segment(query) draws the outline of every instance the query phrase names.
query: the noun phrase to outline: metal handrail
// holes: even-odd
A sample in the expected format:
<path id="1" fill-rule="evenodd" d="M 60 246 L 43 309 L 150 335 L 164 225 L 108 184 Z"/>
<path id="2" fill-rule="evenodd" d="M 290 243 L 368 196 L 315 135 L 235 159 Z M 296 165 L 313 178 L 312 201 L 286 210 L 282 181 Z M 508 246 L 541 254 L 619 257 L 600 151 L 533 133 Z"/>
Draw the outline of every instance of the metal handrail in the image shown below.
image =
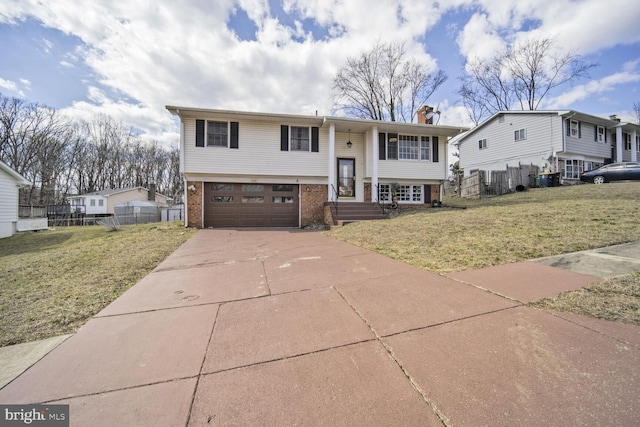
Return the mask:
<path id="1" fill-rule="evenodd" d="M 376 201 L 382 210 L 382 213 L 386 213 L 384 211 L 384 203 L 380 203 L 380 184 L 376 184 Z"/>
<path id="2" fill-rule="evenodd" d="M 331 183 L 331 187 L 335 196 L 334 200 L 330 200 L 331 203 L 335 210 L 336 216 L 338 213 L 338 202 L 337 202 L 339 195 L 334 185 L 332 184 Z"/>

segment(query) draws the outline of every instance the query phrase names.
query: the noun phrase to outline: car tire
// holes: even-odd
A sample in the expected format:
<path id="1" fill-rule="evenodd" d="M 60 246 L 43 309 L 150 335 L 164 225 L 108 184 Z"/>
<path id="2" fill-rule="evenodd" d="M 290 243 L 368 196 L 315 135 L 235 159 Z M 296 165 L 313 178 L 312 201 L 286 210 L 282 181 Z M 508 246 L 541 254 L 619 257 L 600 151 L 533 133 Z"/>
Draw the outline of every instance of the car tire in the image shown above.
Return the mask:
<path id="1" fill-rule="evenodd" d="M 606 182 L 604 177 L 602 176 L 597 176 L 593 178 L 593 183 L 596 184 L 602 184 Z"/>

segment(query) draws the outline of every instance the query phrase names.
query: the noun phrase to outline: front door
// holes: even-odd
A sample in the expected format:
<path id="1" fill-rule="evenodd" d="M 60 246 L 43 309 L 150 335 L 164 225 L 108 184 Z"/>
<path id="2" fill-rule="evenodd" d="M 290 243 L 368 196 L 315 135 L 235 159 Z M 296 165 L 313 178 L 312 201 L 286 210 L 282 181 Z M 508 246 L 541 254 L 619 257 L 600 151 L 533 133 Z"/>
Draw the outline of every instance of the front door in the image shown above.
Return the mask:
<path id="1" fill-rule="evenodd" d="M 348 159 L 340 158 L 338 161 L 338 193 L 339 197 L 350 198 L 354 198 L 356 194 L 355 193 L 355 159 Z"/>

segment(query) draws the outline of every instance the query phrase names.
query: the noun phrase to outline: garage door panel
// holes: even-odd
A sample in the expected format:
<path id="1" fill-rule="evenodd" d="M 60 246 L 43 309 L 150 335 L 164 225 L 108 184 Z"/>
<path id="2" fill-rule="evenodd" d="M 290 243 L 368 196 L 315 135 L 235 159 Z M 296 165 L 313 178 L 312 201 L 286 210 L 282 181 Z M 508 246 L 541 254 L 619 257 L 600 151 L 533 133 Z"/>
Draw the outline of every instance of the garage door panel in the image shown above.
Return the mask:
<path id="1" fill-rule="evenodd" d="M 284 184 L 249 184 L 205 183 L 204 227 L 295 227 L 299 226 L 298 214 L 299 210 L 298 185 Z"/>

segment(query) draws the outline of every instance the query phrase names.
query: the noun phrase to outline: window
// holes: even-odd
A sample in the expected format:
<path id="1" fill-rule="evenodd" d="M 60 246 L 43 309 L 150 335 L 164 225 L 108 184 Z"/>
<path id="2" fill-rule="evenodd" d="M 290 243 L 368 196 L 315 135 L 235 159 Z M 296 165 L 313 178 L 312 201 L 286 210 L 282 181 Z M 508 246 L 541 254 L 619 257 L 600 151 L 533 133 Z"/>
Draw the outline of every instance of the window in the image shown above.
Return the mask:
<path id="1" fill-rule="evenodd" d="M 398 140 L 397 136 L 393 135 L 394 136 L 390 135 L 389 138 L 387 149 L 387 158 L 391 160 L 397 160 L 398 158 Z"/>
<path id="2" fill-rule="evenodd" d="M 294 191 L 293 185 L 273 185 L 272 187 L 272 191 L 275 192 L 290 192 Z"/>
<path id="3" fill-rule="evenodd" d="M 310 140 L 309 136 L 310 132 L 308 127 L 301 127 L 291 126 L 290 151 L 309 151 L 310 144 Z"/>
<path id="4" fill-rule="evenodd" d="M 380 184 L 378 188 L 379 188 L 379 201 L 382 202 L 391 202 L 391 196 L 390 185 L 388 184 Z"/>
<path id="5" fill-rule="evenodd" d="M 430 161 L 430 138 L 427 136 L 422 136 L 421 138 L 420 155 L 420 160 Z"/>
<path id="6" fill-rule="evenodd" d="M 272 199 L 273 203 L 293 203 L 293 197 L 287 196 L 273 196 Z"/>
<path id="7" fill-rule="evenodd" d="M 411 160 L 430 161 L 437 162 L 437 137 L 410 135 L 402 135 L 390 134 L 386 144 L 386 160 Z M 380 159 L 384 160 L 383 155 Z"/>
<path id="8" fill-rule="evenodd" d="M 602 166 L 602 163 L 571 159 L 566 159 L 564 162 L 565 167 L 564 170 L 563 177 L 567 179 L 579 179 L 580 175 L 583 171 L 592 170 Z"/>
<path id="9" fill-rule="evenodd" d="M 215 203 L 229 203 L 233 202 L 233 196 L 212 196 L 211 201 Z"/>
<path id="10" fill-rule="evenodd" d="M 479 141 L 479 149 L 486 149 L 487 147 L 487 141 L 486 139 L 482 139 L 480 140 Z"/>
<path id="11" fill-rule="evenodd" d="M 411 197 L 413 202 L 422 202 L 422 185 L 414 185 L 412 186 Z"/>
<path id="12" fill-rule="evenodd" d="M 636 137 L 636 151 L 640 152 L 640 137 L 638 134 Z"/>
<path id="13" fill-rule="evenodd" d="M 195 147 L 228 147 L 234 149 L 239 149 L 239 122 L 208 121 L 201 119 L 196 119 L 195 136 Z"/>
<path id="14" fill-rule="evenodd" d="M 521 130 L 516 130 L 514 133 L 514 140 L 517 141 L 518 141 L 526 139 L 526 129 L 519 129 Z"/>
<path id="15" fill-rule="evenodd" d="M 228 147 L 228 122 L 207 121 L 207 146 Z"/>
<path id="16" fill-rule="evenodd" d="M 102 207 L 104 206 L 104 201 L 105 200 L 101 199 L 99 201 L 99 206 Z"/>
<path id="17" fill-rule="evenodd" d="M 624 133 L 625 146 L 625 150 L 630 151 L 631 151 L 631 145 L 632 147 L 631 140 L 631 134 L 627 133 Z"/>
<path id="18" fill-rule="evenodd" d="M 597 138 L 597 142 L 604 142 L 606 141 L 605 132 L 605 128 L 602 126 L 597 126 L 596 134 Z"/>
<path id="19" fill-rule="evenodd" d="M 264 203 L 264 197 L 262 196 L 243 196 L 242 199 L 242 203 Z"/>
<path id="20" fill-rule="evenodd" d="M 570 120 L 570 136 L 575 137 L 579 137 L 580 132 L 579 131 L 580 129 L 579 122 L 574 120 Z"/>
<path id="21" fill-rule="evenodd" d="M 96 200 L 95 199 L 91 199 L 90 202 L 90 206 L 95 207 L 96 203 L 95 204 Z"/>
<path id="22" fill-rule="evenodd" d="M 217 191 L 230 192 L 234 190 L 234 188 L 233 184 L 212 184 L 211 186 L 211 190 L 213 191 Z"/>
<path id="23" fill-rule="evenodd" d="M 423 203 L 423 185 L 396 185 L 396 192 L 397 202 L 404 203 Z M 379 202 L 391 203 L 392 199 L 391 184 L 380 184 L 379 189 Z"/>
<path id="24" fill-rule="evenodd" d="M 262 185 L 242 185 L 242 191 L 245 192 L 263 192 L 264 190 L 264 186 Z"/>
<path id="25" fill-rule="evenodd" d="M 399 135 L 398 148 L 398 158 L 406 160 L 418 160 L 419 147 L 418 138 L 417 136 L 403 135 Z"/>

